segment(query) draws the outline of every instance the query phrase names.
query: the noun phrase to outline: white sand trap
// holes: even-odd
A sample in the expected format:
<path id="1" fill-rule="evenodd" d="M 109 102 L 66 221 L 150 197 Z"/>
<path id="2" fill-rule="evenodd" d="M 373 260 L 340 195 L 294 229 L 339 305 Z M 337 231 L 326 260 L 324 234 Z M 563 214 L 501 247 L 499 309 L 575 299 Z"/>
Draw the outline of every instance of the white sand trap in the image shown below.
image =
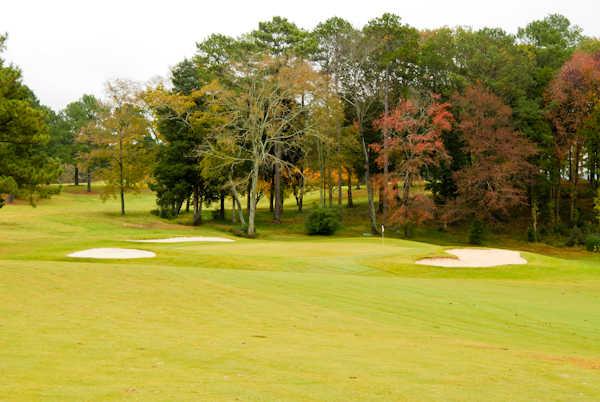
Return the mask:
<path id="1" fill-rule="evenodd" d="M 496 249 L 452 249 L 445 252 L 456 256 L 459 259 L 449 258 L 427 258 L 416 261 L 416 264 L 443 267 L 471 267 L 476 268 L 502 266 L 503 265 L 518 265 L 527 264 L 527 261 L 521 257 L 520 252 L 516 251 Z"/>
<path id="2" fill-rule="evenodd" d="M 156 256 L 155 253 L 148 251 L 133 249 L 111 248 L 95 248 L 76 252 L 69 254 L 68 257 L 79 258 L 108 259 L 124 259 L 147 258 L 151 258 Z"/>
<path id="3" fill-rule="evenodd" d="M 234 242 L 234 240 L 226 238 L 216 237 L 173 237 L 175 238 L 154 239 L 134 240 L 130 240 L 131 242 L 146 243 L 174 243 L 197 242 Z"/>

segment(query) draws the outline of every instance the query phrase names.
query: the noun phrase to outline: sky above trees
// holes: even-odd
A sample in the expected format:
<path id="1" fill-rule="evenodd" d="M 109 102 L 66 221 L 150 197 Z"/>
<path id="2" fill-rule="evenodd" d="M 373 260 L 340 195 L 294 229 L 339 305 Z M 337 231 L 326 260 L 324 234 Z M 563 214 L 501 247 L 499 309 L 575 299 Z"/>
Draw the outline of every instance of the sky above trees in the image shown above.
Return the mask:
<path id="1" fill-rule="evenodd" d="M 492 2 L 425 0 L 418 1 L 374 0 L 363 2 L 308 0 L 297 2 L 270 0 L 240 1 L 213 1 L 191 2 L 183 0 L 142 0 L 124 1 L 110 0 L 87 2 L 60 0 L 49 2 L 29 0 L 7 2 L 0 7 L 0 33 L 8 31 L 9 37 L 5 59 L 16 64 L 23 70 L 24 82 L 33 89 L 43 103 L 58 110 L 83 93 L 102 94 L 104 81 L 118 77 L 144 79 L 167 75 L 170 67 L 181 59 L 194 53 L 196 42 L 215 32 L 236 36 L 256 28 L 257 21 L 268 20 L 275 15 L 285 16 L 303 28 L 310 28 L 334 15 L 342 17 L 359 27 L 385 11 L 400 15 L 404 22 L 419 28 L 433 28 L 444 26 L 468 25 L 473 27 L 498 26 L 512 33 L 532 20 L 540 19 L 551 13 L 561 13 L 583 29 L 585 35 L 600 36 L 600 27 L 597 23 L 597 17 L 600 13 L 600 3 L 588 0 L 507 0 Z"/>

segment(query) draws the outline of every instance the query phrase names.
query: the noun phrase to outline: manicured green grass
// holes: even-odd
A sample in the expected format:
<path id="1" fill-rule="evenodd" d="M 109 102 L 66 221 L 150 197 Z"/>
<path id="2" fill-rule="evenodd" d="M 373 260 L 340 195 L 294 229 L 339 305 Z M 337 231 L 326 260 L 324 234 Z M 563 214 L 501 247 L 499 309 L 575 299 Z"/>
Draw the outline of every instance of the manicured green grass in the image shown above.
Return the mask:
<path id="1" fill-rule="evenodd" d="M 228 223 L 210 223 L 197 229 L 152 216 L 153 200 L 151 193 L 128 197 L 128 216 L 119 217 L 117 202 L 100 203 L 98 197 L 67 189 L 64 193 L 33 208 L 21 203 L 0 209 L 0 401 L 85 401 L 116 400 L 162 401 L 183 400 L 258 400 L 338 401 L 361 400 L 499 400 L 600 400 L 600 258 L 591 254 L 513 243 L 509 246 L 527 250 L 528 265 L 480 269 L 430 268 L 413 264 L 417 258 L 439 254 L 453 242 L 445 238 L 443 246 L 391 238 L 363 237 L 365 210 L 345 211 L 345 227 L 336 238 L 304 237 L 301 215 L 286 206 L 286 226 L 272 226 L 266 210 L 259 217 L 259 239 L 236 239 L 236 243 L 134 244 L 127 239 L 194 235 L 230 236 Z M 155 251 L 158 257 L 150 260 L 110 261 L 74 260 L 65 256 L 70 252 L 95 247 L 128 247 Z"/>

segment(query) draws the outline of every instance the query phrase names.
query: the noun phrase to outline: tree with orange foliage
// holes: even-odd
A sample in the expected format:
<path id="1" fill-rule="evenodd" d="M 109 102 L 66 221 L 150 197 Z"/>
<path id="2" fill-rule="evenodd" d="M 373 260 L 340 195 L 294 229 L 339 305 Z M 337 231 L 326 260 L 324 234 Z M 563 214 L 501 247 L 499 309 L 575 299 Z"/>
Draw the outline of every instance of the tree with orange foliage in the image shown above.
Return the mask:
<path id="1" fill-rule="evenodd" d="M 582 52 L 576 52 L 563 66 L 550 85 L 547 95 L 550 102 L 550 117 L 555 128 L 555 155 L 560 169 L 568 155 L 570 191 L 570 222 L 574 223 L 578 184 L 583 150 L 585 142 L 585 137 L 582 130 L 600 106 L 600 52 L 593 54 Z"/>
<path id="2" fill-rule="evenodd" d="M 469 156 L 469 164 L 455 174 L 458 190 L 458 196 L 450 211 L 456 217 L 475 219 L 484 222 L 492 222 L 509 214 L 511 208 L 524 204 L 526 200 L 526 183 L 534 171 L 534 167 L 527 159 L 536 153 L 535 145 L 512 127 L 512 110 L 497 96 L 481 85 L 468 87 L 463 95 L 456 94 L 452 101 L 457 110 L 458 129 L 462 136 L 465 144 L 465 150 Z"/>
<path id="3" fill-rule="evenodd" d="M 413 101 L 409 100 L 403 101 L 389 113 L 384 113 L 374 124 L 375 128 L 389 133 L 380 144 L 375 144 L 371 146 L 379 155 L 375 162 L 381 167 L 389 161 L 391 168 L 387 183 L 383 183 L 385 189 L 384 195 L 390 208 L 389 222 L 402 225 L 407 237 L 412 226 L 417 225 L 433 217 L 433 201 L 424 195 L 411 196 L 411 188 L 414 183 L 428 167 L 438 166 L 441 161 L 449 158 L 443 143 L 442 134 L 451 129 L 453 120 L 449 103 L 440 103 L 438 95 L 432 95 L 429 100 Z"/>

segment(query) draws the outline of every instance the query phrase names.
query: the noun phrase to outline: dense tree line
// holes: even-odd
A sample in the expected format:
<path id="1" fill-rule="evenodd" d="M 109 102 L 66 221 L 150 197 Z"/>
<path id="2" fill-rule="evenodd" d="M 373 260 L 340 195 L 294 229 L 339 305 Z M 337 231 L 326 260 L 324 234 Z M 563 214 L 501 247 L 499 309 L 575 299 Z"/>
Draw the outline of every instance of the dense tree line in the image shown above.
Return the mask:
<path id="1" fill-rule="evenodd" d="M 512 35 L 500 29 L 445 28 L 421 31 L 403 23 L 397 15 L 385 14 L 358 30 L 341 18 L 328 19 L 309 32 L 280 17 L 259 24 L 258 29 L 236 38 L 216 34 L 197 44 L 197 55 L 175 66 L 170 86 L 151 89 L 148 102 L 165 137 L 155 174 L 159 203 L 175 216 L 199 185 L 202 200 L 214 200 L 225 191 L 232 195 L 237 217 L 253 235 L 256 201 L 269 196 L 274 222 L 280 222 L 285 192 L 294 194 L 301 211 L 303 194 L 308 187 L 319 187 L 321 206 L 343 203 L 342 186 L 348 187 L 347 204 L 353 206 L 351 179 L 366 186 L 370 229 L 377 234 L 381 224 L 400 226 L 408 236 L 414 226 L 432 220 L 446 227 L 452 223 L 473 222 L 486 225 L 528 219 L 532 236 L 538 238 L 541 221 L 545 229 L 582 225 L 593 220 L 591 208 L 578 204 L 579 193 L 592 194 L 597 189 L 598 81 L 598 41 L 583 36 L 580 29 L 558 14 L 533 22 Z M 412 192 L 413 184 L 424 181 L 432 196 Z"/>
<path id="2" fill-rule="evenodd" d="M 552 15 L 524 26 L 514 35 L 497 28 L 474 29 L 462 27 L 419 30 L 404 23 L 397 15 L 385 14 L 359 29 L 340 18 L 330 18 L 308 32 L 281 16 L 258 24 L 258 29 L 235 38 L 215 33 L 197 44 L 196 54 L 174 66 L 168 81 L 139 88 L 120 82 L 109 83 L 109 101 L 103 102 L 87 94 L 57 114 L 47 113 L 46 126 L 39 131 L 52 139 L 51 155 L 74 167 L 74 180 L 77 184 L 82 173 L 90 187 L 93 175 L 107 182 L 107 195 L 120 194 L 124 213 L 124 193 L 146 183 L 156 192 L 159 214 L 171 218 L 191 209 L 194 224 L 201 224 L 203 205 L 219 202 L 217 218 L 225 219 L 226 199 L 231 199 L 232 221 L 240 223 L 248 235 L 254 236 L 257 201 L 268 198 L 274 224 L 282 221 L 286 196 L 293 194 L 297 209 L 302 212 L 304 193 L 318 188 L 321 206 L 353 206 L 352 185 L 364 185 L 367 195 L 368 223 L 373 234 L 383 225 L 396 226 L 409 236 L 414 227 L 431 221 L 444 228 L 454 224 L 469 223 L 480 226 L 527 221 L 530 238 L 537 240 L 542 233 L 595 224 L 593 205 L 600 177 L 600 40 L 583 36 L 581 30 L 562 15 Z M 415 185 L 424 183 L 427 191 L 415 191 Z M 3 177 L 4 187 L 14 185 Z"/>

